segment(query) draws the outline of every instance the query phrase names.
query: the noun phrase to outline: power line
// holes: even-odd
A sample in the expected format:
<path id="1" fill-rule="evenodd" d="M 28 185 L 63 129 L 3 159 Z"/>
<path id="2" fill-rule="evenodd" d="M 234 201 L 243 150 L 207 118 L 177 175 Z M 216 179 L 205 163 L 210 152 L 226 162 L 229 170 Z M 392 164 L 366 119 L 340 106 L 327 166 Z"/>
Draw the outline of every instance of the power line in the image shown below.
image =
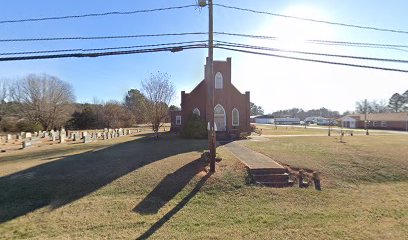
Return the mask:
<path id="1" fill-rule="evenodd" d="M 136 38 L 155 37 L 176 36 L 197 35 L 205 35 L 209 33 L 205 32 L 186 32 L 184 33 L 170 33 L 154 34 L 132 35 L 110 36 L 95 36 L 85 37 L 81 36 L 69 37 L 58 37 L 36 38 L 27 38 L 5 39 L 0 39 L 0 42 L 22 42 L 43 41 L 51 41 L 72 40 L 91 40 L 112 39 L 119 39 Z"/>
<path id="2" fill-rule="evenodd" d="M 2 20 L 1 19 L 0 24 L 14 23 L 31 22 L 45 21 L 52 20 L 73 19 L 79 18 L 94 17 L 106 16 L 113 15 L 129 15 L 141 13 L 146 13 L 162 11 L 171 10 L 183 9 L 187 8 L 196 7 L 196 5 L 186 5 L 184 6 L 178 6 L 161 8 L 151 9 L 140 10 L 128 11 L 116 11 L 100 13 L 92 13 L 79 15 L 57 16 L 50 17 L 36 18 L 21 19 L 9 20 Z"/>
<path id="3" fill-rule="evenodd" d="M 305 42 L 325 43 L 338 44 L 359 45 L 375 46 L 388 47 L 408 48 L 408 45 L 394 44 L 389 44 L 373 43 L 359 42 L 343 41 L 323 40 L 313 39 L 309 39 L 304 41 L 307 41 Z M 272 40 L 277 40 L 281 39 L 280 37 L 263 35 L 242 34 L 240 33 L 219 32 L 218 32 L 214 32 L 214 34 L 221 35 L 235 36 L 259 39 Z"/>
<path id="4" fill-rule="evenodd" d="M 389 68 L 373 66 L 366 65 L 354 64 L 339 62 L 327 61 L 315 59 L 304 58 L 281 55 L 268 53 L 260 52 L 238 49 L 231 47 L 215 46 L 215 48 L 217 48 L 232 51 L 245 53 L 252 54 L 268 56 L 282 58 L 290 59 L 294 60 L 305 61 L 311 62 L 328 64 L 345 66 L 372 69 L 399 72 L 408 73 L 408 70 L 393 68 Z"/>
<path id="5" fill-rule="evenodd" d="M 62 37 L 29 38 L 5 39 L 0 39 L 0 42 L 23 42 L 46 41 L 54 41 L 77 40 L 93 40 L 116 39 L 141 38 L 152 37 L 180 36 L 195 35 L 207 35 L 207 32 L 186 32 L 184 33 L 171 33 L 153 34 L 131 35 L 102 36 L 92 36 L 86 37 L 82 36 Z M 305 40 L 306 43 L 309 43 L 325 45 L 335 45 L 346 46 L 359 47 L 382 48 L 386 48 L 396 50 L 407 51 L 399 48 L 408 48 L 408 45 L 389 44 L 371 43 L 357 42 L 337 41 L 323 40 L 314 39 L 310 40 Z M 267 40 L 278 40 L 281 38 L 275 36 L 255 35 L 238 33 L 220 32 L 214 32 L 214 34 L 219 35 L 233 36 L 251 38 Z"/>
<path id="6" fill-rule="evenodd" d="M 224 8 L 231 9 L 248 12 L 269 15 L 279 17 L 287 18 L 304 21 L 334 25 L 346 27 L 349 27 L 361 29 L 372 30 L 386 32 L 405 34 L 408 34 L 408 31 L 382 28 L 370 26 L 364 26 L 360 25 L 328 21 L 309 18 L 299 17 L 288 15 L 280 14 L 264 11 L 255 10 L 251 9 L 237 7 L 220 4 L 213 4 L 216 6 L 222 7 Z"/>
<path id="7" fill-rule="evenodd" d="M 408 63 L 408 60 L 398 59 L 378 58 L 368 57 L 349 55 L 332 54 L 326 53 L 309 52 L 301 51 L 289 50 L 259 46 L 250 45 L 234 43 L 222 41 L 217 41 L 215 42 L 222 43 L 218 45 L 221 46 L 236 47 L 243 48 L 261 50 L 274 51 L 292 53 L 296 53 L 300 54 L 311 55 L 329 57 L 346 58 L 363 60 L 376 61 L 389 62 L 404 63 Z"/>
<path id="8" fill-rule="evenodd" d="M 34 54 L 51 53 L 72 52 L 80 52 L 101 51 L 110 50 L 127 49 L 140 48 L 153 47 L 162 46 L 177 45 L 184 44 L 201 43 L 205 43 L 208 41 L 206 40 L 202 40 L 200 41 L 191 41 L 181 42 L 167 43 L 157 44 L 143 45 L 127 46 L 113 47 L 99 48 L 83 49 L 77 48 L 79 49 L 64 49 L 54 50 L 36 51 L 20 52 L 16 52 L 0 53 L 0 56 L 11 55 L 15 55 Z"/>
<path id="9" fill-rule="evenodd" d="M 354 47 L 375 48 L 379 48 L 396 50 L 401 51 L 408 52 L 408 50 L 402 49 L 400 48 L 408 48 L 408 45 L 393 44 L 371 43 L 360 42 L 340 41 L 322 40 L 314 39 L 310 39 L 308 40 L 304 40 L 305 43 L 317 44 L 322 45 L 332 45 L 339 46 Z M 257 35 L 245 34 L 236 33 L 222 32 L 214 32 L 214 34 L 219 35 L 234 36 L 266 40 L 280 40 L 281 38 L 274 36 Z"/>
<path id="10" fill-rule="evenodd" d="M 137 54 L 144 53 L 161 52 L 168 51 L 173 52 L 177 52 L 190 49 L 194 49 L 207 48 L 207 44 L 195 44 L 193 45 L 182 45 L 170 47 L 158 48 L 138 49 L 136 50 L 118 51 L 92 52 L 93 53 L 76 53 L 62 54 L 42 55 L 26 56 L 10 57 L 6 57 L 0 58 L 0 62 L 9 61 L 34 60 L 41 59 L 69 58 L 73 58 L 94 57 L 109 56 L 120 55 Z"/>

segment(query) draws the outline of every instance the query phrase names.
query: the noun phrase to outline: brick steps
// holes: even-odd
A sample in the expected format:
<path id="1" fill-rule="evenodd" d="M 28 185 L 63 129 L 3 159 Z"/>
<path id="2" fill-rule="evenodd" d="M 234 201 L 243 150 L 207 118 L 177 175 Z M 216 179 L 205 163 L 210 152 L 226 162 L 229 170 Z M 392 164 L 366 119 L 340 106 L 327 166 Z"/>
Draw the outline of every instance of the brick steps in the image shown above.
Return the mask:
<path id="1" fill-rule="evenodd" d="M 250 174 L 252 178 L 252 179 L 255 183 L 260 184 L 264 186 L 281 188 L 285 187 L 289 187 L 293 186 L 294 182 L 289 179 L 289 175 L 286 168 L 263 168 L 261 169 L 250 169 Z"/>

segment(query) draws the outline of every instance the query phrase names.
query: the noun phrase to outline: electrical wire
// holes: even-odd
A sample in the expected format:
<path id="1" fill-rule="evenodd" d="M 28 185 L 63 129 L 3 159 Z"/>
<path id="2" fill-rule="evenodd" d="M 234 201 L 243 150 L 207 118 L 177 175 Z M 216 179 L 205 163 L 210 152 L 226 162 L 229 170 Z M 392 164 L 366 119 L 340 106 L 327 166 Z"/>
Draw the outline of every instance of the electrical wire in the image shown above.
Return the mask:
<path id="1" fill-rule="evenodd" d="M 239 49 L 231 47 L 227 47 L 219 46 L 215 45 L 214 47 L 220 49 L 238 52 L 251 54 L 267 56 L 274 57 L 289 59 L 303 61 L 328 64 L 334 65 L 338 65 L 352 67 L 371 69 L 389 71 L 408 73 L 408 70 L 393 68 L 380 67 L 374 66 L 355 64 L 341 62 L 337 62 L 321 60 L 316 59 L 304 58 L 290 56 L 274 54 L 261 52 Z"/>
<path id="2" fill-rule="evenodd" d="M 218 45 L 220 46 L 235 47 L 260 50 L 274 51 L 291 53 L 295 53 L 307 55 L 311 55 L 329 57 L 346 58 L 363 60 L 376 61 L 389 62 L 404 63 L 408 63 L 408 60 L 398 59 L 378 58 L 368 57 L 349 55 L 331 54 L 325 53 L 309 52 L 292 50 L 288 50 L 275 48 L 271 48 L 262 46 L 258 46 L 242 44 L 235 43 L 222 41 L 214 41 L 221 44 Z"/>
<path id="3" fill-rule="evenodd" d="M 378 48 L 395 50 L 399 51 L 408 52 L 408 50 L 402 48 L 408 48 L 408 45 L 392 44 L 370 43 L 359 42 L 339 41 L 323 40 L 311 39 L 309 40 L 304 40 L 305 43 L 323 45 L 329 45 L 340 46 L 351 47 L 374 48 Z M 244 34 L 237 33 L 221 32 L 214 32 L 215 35 L 219 35 L 234 36 L 266 40 L 281 40 L 281 38 L 273 36 L 258 35 Z"/>
<path id="4" fill-rule="evenodd" d="M 91 40 L 112 39 L 119 39 L 136 38 L 155 37 L 176 36 L 197 35 L 205 35 L 209 33 L 205 32 L 186 32 L 184 33 L 171 33 L 153 34 L 133 35 L 111 36 L 95 36 L 85 37 L 81 36 L 69 37 L 58 37 L 36 38 L 28 38 L 6 39 L 0 39 L 0 42 L 23 42 L 44 41 L 51 41 L 72 40 Z"/>
<path id="5" fill-rule="evenodd" d="M 195 3 L 194 5 L 177 6 L 171 7 L 160 8 L 152 9 L 139 10 L 129 11 L 116 11 L 100 13 L 92 13 L 79 15 L 57 16 L 50 17 L 34 18 L 23 19 L 7 20 L 2 20 L 1 19 L 0 24 L 14 23 L 31 22 L 45 21 L 52 20 L 73 19 L 91 17 L 96 17 L 114 15 L 129 15 L 141 13 L 146 13 L 162 11 L 171 10 L 183 9 L 187 8 L 196 7 Z"/>
<path id="6" fill-rule="evenodd" d="M 171 47 L 157 48 L 140 49 L 123 51 L 106 51 L 102 52 L 82 53 L 57 54 L 47 55 L 22 56 L 10 57 L 4 57 L 0 58 L 0 62 L 11 61 L 31 60 L 44 59 L 68 58 L 75 58 L 92 57 L 111 56 L 118 55 L 137 54 L 144 53 L 161 52 L 168 51 L 173 52 L 177 52 L 190 49 L 194 49 L 207 48 L 207 44 L 196 44 L 192 45 L 180 45 Z"/>
<path id="7" fill-rule="evenodd" d="M 288 15 L 280 14 L 264 11 L 255 10 L 251 9 L 243 8 L 221 4 L 212 4 L 215 6 L 223 7 L 223 8 L 236 10 L 254 13 L 258 14 L 262 14 L 279 17 L 305 21 L 334 25 L 345 27 L 348 27 L 361 29 L 378 31 L 395 33 L 404 34 L 408 34 L 408 31 L 393 29 L 381 28 L 379 27 L 367 26 L 352 24 L 337 22 L 328 21 L 309 18 L 299 17 Z"/>
<path id="8" fill-rule="evenodd" d="M 129 46 L 111 47 L 101 48 L 81 49 L 82 48 L 74 49 L 64 49 L 54 50 L 36 51 L 20 52 L 16 52 L 0 53 L 0 56 L 11 55 L 15 55 L 34 54 L 51 53 L 72 52 L 82 52 L 99 51 L 112 50 L 125 49 L 140 48 L 153 47 L 162 46 L 177 45 L 184 44 L 201 43 L 205 43 L 208 41 L 206 40 L 202 40 L 200 41 L 193 41 L 179 42 L 169 43 L 155 44 L 143 45 Z"/>

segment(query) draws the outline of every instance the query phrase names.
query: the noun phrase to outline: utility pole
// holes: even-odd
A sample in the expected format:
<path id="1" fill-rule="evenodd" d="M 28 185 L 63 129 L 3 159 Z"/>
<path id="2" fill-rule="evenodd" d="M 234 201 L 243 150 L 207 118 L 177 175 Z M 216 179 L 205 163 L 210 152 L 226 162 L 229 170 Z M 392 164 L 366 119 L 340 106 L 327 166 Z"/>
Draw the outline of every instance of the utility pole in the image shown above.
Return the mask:
<path id="1" fill-rule="evenodd" d="M 365 119 L 364 123 L 365 121 L 365 126 L 364 126 L 366 131 L 366 135 L 369 135 L 368 128 L 367 112 L 368 105 L 367 100 L 368 99 L 365 99 L 364 104 Z"/>
<path id="2" fill-rule="evenodd" d="M 209 14 L 209 38 L 208 47 L 207 70 L 208 85 L 207 104 L 207 114 L 209 121 L 208 138 L 208 142 L 210 153 L 210 172 L 215 172 L 216 143 L 216 137 L 214 119 L 214 89 L 215 83 L 213 71 L 213 49 L 214 45 L 213 34 L 213 0 L 208 0 Z M 206 5 L 206 0 L 200 0 L 199 3 L 202 8 Z"/>
<path id="3" fill-rule="evenodd" d="M 328 120 L 328 136 L 331 136 L 331 121 L 329 117 Z"/>

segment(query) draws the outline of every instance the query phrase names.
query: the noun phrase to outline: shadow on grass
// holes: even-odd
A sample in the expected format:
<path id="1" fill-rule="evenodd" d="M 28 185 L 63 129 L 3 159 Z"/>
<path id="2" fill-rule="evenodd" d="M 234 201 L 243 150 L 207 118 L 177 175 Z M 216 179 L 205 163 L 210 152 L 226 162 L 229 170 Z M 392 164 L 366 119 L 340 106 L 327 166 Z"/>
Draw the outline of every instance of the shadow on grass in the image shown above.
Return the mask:
<path id="1" fill-rule="evenodd" d="M 81 198 L 93 192 L 119 178 L 141 167 L 170 156 L 193 151 L 203 151 L 206 147 L 206 141 L 192 141 L 181 139 L 171 136 L 164 137 L 159 141 L 150 140 L 150 136 L 148 134 L 142 138 L 123 143 L 118 144 L 98 150 L 91 150 L 80 154 L 63 157 L 62 159 L 46 163 L 6 176 L 0 178 L 0 224 L 36 210 L 43 207 L 48 206 L 52 209 L 58 208 Z"/>
<path id="2" fill-rule="evenodd" d="M 141 214 L 156 214 L 159 210 L 162 207 L 178 194 L 191 180 L 195 175 L 204 170 L 207 163 L 203 158 L 199 158 L 183 166 L 173 173 L 169 174 L 154 188 L 152 192 L 145 197 L 133 210 L 134 211 Z"/>
<path id="3" fill-rule="evenodd" d="M 188 194 L 171 210 L 160 219 L 154 224 L 145 232 L 143 234 L 136 238 L 137 240 L 146 239 L 150 237 L 152 235 L 158 230 L 168 221 L 183 208 L 184 208 L 189 201 L 199 192 L 203 185 L 204 185 L 211 175 L 211 173 L 208 173 L 200 179 L 192 191 Z M 167 185 L 167 182 L 162 184 Z"/>

